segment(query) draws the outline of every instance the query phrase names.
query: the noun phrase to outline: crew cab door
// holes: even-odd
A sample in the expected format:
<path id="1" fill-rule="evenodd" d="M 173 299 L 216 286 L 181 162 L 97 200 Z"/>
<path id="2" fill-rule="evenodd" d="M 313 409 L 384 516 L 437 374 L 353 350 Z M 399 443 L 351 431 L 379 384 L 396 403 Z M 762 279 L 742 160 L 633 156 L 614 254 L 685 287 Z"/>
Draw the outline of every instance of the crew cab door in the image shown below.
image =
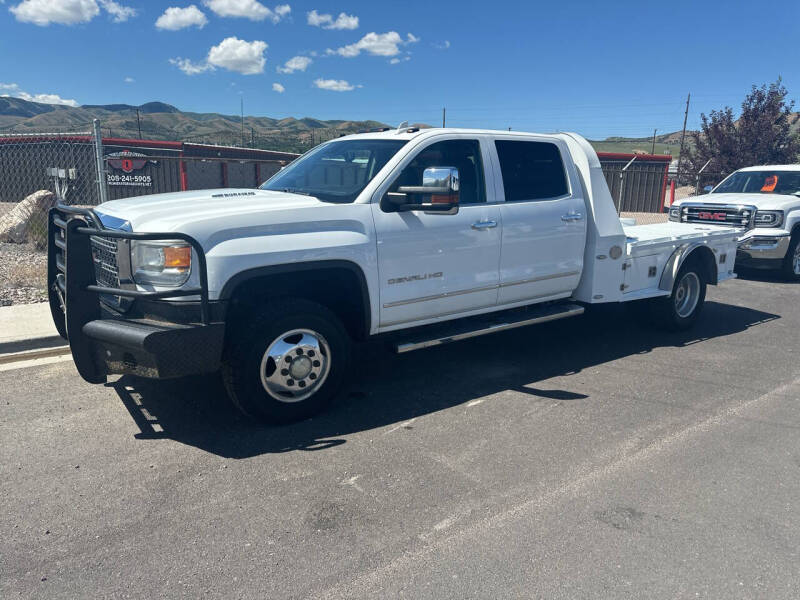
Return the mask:
<path id="1" fill-rule="evenodd" d="M 499 275 L 501 224 L 499 207 L 493 202 L 487 202 L 486 170 L 484 164 L 487 141 L 477 136 L 452 136 L 445 139 L 438 135 L 424 142 L 399 165 L 395 172 L 378 191 L 378 199 L 372 203 L 376 231 L 378 267 L 380 282 L 380 328 L 391 327 L 493 307 L 497 300 Z M 392 202 L 397 202 L 400 187 L 421 186 L 423 173 L 433 167 L 449 167 L 458 169 L 459 185 L 458 207 L 447 214 L 420 210 L 398 212 Z M 407 203 L 423 201 L 409 193 Z M 490 199 L 494 200 L 493 190 Z"/>
<path id="2" fill-rule="evenodd" d="M 502 254 L 500 268 L 500 287 L 498 303 L 502 305 L 531 300 L 542 300 L 569 296 L 577 287 L 581 276 L 586 236 L 586 208 L 576 179 L 572 185 L 563 156 L 567 156 L 568 148 L 552 139 L 514 138 L 498 137 L 493 143 L 500 174 L 496 179 L 504 197 L 500 210 L 503 224 Z"/>

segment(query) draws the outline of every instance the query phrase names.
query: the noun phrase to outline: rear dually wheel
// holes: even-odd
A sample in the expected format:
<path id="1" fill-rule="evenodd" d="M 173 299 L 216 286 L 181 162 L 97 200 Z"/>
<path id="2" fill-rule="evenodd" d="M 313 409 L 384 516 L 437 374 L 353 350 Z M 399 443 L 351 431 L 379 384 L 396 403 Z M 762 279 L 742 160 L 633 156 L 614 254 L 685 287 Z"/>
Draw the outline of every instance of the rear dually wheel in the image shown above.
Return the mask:
<path id="1" fill-rule="evenodd" d="M 664 329 L 676 331 L 686 330 L 693 326 L 703 308 L 706 294 L 706 282 L 699 261 L 689 259 L 680 269 L 677 276 L 670 296 L 651 300 L 651 313 L 656 324 Z"/>

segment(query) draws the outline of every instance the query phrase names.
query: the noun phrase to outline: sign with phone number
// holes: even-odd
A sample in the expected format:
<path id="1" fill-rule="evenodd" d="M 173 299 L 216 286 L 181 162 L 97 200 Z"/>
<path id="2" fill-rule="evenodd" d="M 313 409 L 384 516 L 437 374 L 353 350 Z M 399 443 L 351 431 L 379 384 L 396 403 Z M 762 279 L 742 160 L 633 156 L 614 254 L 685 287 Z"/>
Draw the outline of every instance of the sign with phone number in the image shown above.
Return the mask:
<path id="1" fill-rule="evenodd" d="M 124 186 L 147 187 L 152 187 L 152 175 L 137 175 L 117 174 L 107 173 L 107 184 L 110 186 Z"/>

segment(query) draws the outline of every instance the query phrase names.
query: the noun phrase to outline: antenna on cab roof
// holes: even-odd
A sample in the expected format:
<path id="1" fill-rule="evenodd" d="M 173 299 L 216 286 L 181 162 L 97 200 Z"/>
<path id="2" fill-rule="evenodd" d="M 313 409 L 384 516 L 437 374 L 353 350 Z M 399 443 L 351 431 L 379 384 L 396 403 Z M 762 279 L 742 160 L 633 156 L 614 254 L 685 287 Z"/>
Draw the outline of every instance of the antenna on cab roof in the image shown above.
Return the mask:
<path id="1" fill-rule="evenodd" d="M 402 121 L 398 126 L 396 132 L 397 134 L 402 133 L 404 129 L 408 128 L 410 122 L 406 121 Z"/>

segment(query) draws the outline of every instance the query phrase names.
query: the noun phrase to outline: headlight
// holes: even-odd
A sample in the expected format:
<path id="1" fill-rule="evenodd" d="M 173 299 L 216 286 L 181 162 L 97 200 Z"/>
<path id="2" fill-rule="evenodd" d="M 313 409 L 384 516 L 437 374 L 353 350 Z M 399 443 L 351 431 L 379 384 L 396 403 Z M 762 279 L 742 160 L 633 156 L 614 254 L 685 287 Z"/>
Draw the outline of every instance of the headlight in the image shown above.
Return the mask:
<path id="1" fill-rule="evenodd" d="M 679 206 L 674 206 L 669 208 L 669 221 L 681 221 L 681 210 Z"/>
<path id="2" fill-rule="evenodd" d="M 758 210 L 756 213 L 754 222 L 756 227 L 779 227 L 783 221 L 783 211 L 764 211 Z"/>
<path id="3" fill-rule="evenodd" d="M 192 250 L 191 246 L 182 241 L 141 241 L 133 240 L 131 244 L 131 267 L 134 281 L 138 284 L 146 284 L 158 286 L 177 287 L 182 285 L 188 280 L 191 269 Z"/>

